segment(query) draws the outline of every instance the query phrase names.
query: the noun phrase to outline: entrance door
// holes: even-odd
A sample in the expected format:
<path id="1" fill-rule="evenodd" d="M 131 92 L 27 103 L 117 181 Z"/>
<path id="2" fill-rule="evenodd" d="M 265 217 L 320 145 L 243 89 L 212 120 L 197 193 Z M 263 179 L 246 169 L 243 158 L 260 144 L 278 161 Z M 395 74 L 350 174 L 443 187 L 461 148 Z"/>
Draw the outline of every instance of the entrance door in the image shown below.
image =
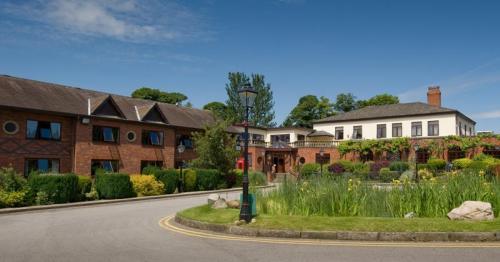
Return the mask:
<path id="1" fill-rule="evenodd" d="M 273 157 L 273 163 L 275 166 L 275 170 L 273 170 L 277 173 L 285 173 L 285 159 L 281 157 Z"/>

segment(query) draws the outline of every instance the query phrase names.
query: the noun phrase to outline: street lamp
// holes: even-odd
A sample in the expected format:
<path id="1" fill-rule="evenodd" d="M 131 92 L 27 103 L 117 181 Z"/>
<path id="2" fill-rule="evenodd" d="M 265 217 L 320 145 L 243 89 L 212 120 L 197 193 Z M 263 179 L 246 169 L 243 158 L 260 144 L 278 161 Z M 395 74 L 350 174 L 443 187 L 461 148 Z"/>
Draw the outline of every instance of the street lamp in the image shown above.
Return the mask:
<path id="1" fill-rule="evenodd" d="M 419 181 L 418 168 L 418 164 L 417 153 L 419 149 L 419 144 L 415 144 L 414 146 L 415 154 L 415 179 L 418 184 Z"/>
<path id="2" fill-rule="evenodd" d="M 322 178 L 323 175 L 323 168 L 324 154 L 324 150 L 322 147 L 319 152 L 320 156 L 320 169 L 321 167 L 320 174 Z"/>
<path id="3" fill-rule="evenodd" d="M 178 184 L 178 189 L 179 193 L 183 192 L 184 187 L 183 186 L 184 181 L 183 174 L 183 170 L 184 162 L 181 158 L 180 171 L 180 180 Z M 177 150 L 179 154 L 179 159 L 180 157 L 180 155 L 185 151 L 185 147 L 181 141 L 177 148 Z"/>
<path id="4" fill-rule="evenodd" d="M 252 220 L 252 216 L 249 203 L 249 194 L 248 189 L 249 185 L 248 172 L 248 145 L 249 141 L 248 126 L 249 111 L 252 106 L 253 108 L 254 101 L 257 93 L 249 83 L 242 86 L 238 91 L 241 103 L 244 107 L 245 111 L 244 128 L 244 161 L 243 186 L 243 196 L 241 208 L 240 213 L 240 220 L 244 220 L 248 223 Z"/>

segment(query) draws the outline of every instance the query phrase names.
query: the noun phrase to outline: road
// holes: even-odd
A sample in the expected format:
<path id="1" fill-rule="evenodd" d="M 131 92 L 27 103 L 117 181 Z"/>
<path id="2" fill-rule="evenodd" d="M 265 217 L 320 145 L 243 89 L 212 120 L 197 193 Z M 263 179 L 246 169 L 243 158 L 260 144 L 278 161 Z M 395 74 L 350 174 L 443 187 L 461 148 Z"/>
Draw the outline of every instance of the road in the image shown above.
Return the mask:
<path id="1" fill-rule="evenodd" d="M 500 248 L 447 247 L 443 248 L 416 245 L 408 247 L 385 246 L 373 247 L 360 246 L 355 244 L 347 246 L 328 246 L 247 242 L 235 240 L 209 239 L 186 235 L 166 230 L 158 225 L 159 220 L 182 209 L 204 203 L 207 196 L 195 196 L 170 199 L 154 200 L 95 206 L 50 210 L 27 213 L 0 215 L 0 261 L 118 261 L 122 262 L 131 261 L 271 261 L 409 261 L 497 261 L 500 256 Z"/>

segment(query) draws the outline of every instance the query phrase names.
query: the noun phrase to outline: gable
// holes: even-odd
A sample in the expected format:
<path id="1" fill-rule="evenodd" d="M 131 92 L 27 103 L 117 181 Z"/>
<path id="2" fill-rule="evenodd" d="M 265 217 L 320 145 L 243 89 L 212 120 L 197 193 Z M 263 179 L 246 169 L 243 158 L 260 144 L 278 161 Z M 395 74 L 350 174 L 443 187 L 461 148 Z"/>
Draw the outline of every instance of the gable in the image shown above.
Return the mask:
<path id="1" fill-rule="evenodd" d="M 118 107 L 114 102 L 111 97 L 109 97 L 106 99 L 99 105 L 93 110 L 92 115 L 106 116 L 123 118 L 124 117 Z"/>
<path id="2" fill-rule="evenodd" d="M 167 123 L 166 119 L 163 116 L 156 105 L 150 109 L 142 119 L 142 121 L 156 122 L 160 122 Z"/>

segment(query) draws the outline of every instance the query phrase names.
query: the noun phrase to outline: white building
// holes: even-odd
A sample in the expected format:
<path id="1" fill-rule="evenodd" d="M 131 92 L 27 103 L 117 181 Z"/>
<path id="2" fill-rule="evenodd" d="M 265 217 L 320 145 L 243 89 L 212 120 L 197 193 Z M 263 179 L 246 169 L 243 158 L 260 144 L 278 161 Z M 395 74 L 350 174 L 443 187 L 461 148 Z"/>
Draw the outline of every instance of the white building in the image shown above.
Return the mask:
<path id="1" fill-rule="evenodd" d="M 428 99 L 428 103 L 423 103 L 419 102 L 377 106 L 371 106 L 325 118 L 314 122 L 313 130 L 326 132 L 332 134 L 336 140 L 357 139 L 378 139 L 402 137 L 410 137 L 414 138 L 425 137 L 440 137 L 452 135 L 471 136 L 475 134 L 475 124 L 477 123 L 457 110 L 441 107 L 441 93 L 438 87 L 429 87 L 427 95 Z"/>

